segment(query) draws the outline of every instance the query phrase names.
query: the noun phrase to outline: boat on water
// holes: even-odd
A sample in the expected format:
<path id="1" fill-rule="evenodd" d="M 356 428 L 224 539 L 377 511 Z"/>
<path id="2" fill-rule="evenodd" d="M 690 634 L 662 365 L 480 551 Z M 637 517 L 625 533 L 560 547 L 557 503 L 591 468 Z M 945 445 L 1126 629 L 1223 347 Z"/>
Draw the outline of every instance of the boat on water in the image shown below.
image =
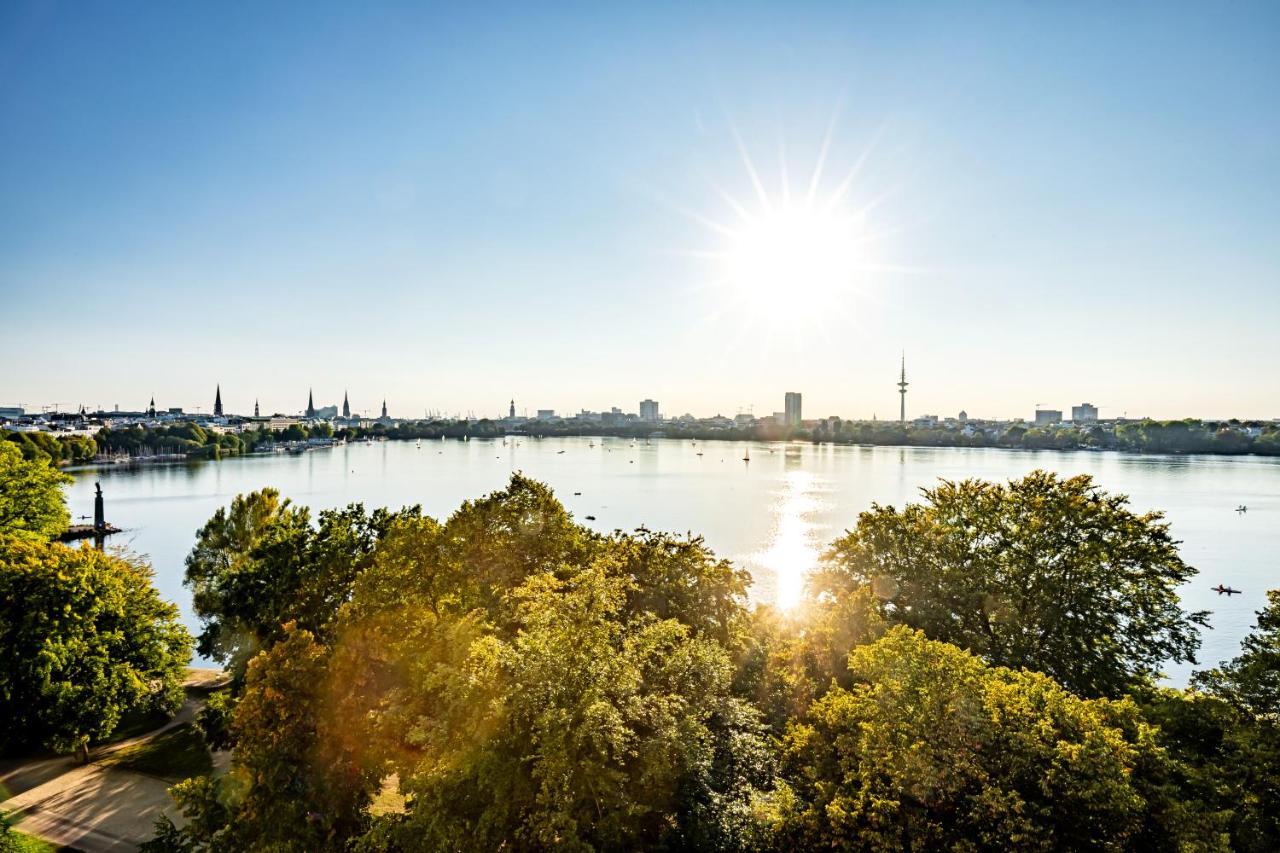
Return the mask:
<path id="1" fill-rule="evenodd" d="M 745 451 L 744 456 L 742 461 L 746 462 L 750 462 L 749 449 L 749 448 Z"/>

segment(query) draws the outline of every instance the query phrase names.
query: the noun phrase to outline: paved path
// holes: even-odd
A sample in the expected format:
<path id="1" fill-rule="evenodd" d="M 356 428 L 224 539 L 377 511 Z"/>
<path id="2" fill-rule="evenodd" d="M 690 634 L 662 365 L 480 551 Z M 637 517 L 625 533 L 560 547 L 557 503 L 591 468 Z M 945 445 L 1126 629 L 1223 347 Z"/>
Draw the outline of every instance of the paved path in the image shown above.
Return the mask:
<path id="1" fill-rule="evenodd" d="M 116 751 L 145 742 L 170 729 L 193 720 L 204 700 L 189 697 L 173 720 L 148 733 L 94 749 L 87 764 L 78 764 L 72 757 L 62 756 L 0 765 L 0 784 L 10 797 L 1 806 L 14 820 L 17 828 L 55 844 L 73 847 L 85 853 L 120 853 L 134 850 L 154 834 L 154 820 L 162 811 L 180 825 L 184 823 L 167 793 L 171 783 L 153 776 L 97 763 Z M 215 671 L 193 669 L 184 685 L 188 687 L 207 688 L 216 682 Z M 217 755 L 216 764 L 225 765 L 225 756 Z"/>

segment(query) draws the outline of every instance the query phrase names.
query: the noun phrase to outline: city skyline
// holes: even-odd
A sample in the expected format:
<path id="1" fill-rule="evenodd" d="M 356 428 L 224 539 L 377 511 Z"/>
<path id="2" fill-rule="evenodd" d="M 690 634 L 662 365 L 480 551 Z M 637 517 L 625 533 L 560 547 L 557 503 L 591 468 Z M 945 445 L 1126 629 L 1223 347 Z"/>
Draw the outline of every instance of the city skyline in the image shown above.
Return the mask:
<path id="1" fill-rule="evenodd" d="M 658 421 L 693 415 L 698 418 L 733 417 L 748 414 L 758 418 L 777 417 L 789 425 L 835 417 L 857 420 L 878 420 L 878 412 L 867 416 L 836 412 L 810 413 L 806 419 L 802 411 L 802 392 L 785 391 L 780 409 L 770 410 L 767 405 L 757 413 L 754 406 L 743 406 L 734 411 L 666 412 L 660 401 L 648 397 L 638 402 L 634 411 L 616 406 L 618 400 L 594 410 L 589 407 L 549 408 L 542 406 L 522 406 L 518 412 L 515 398 L 508 399 L 505 409 L 495 414 L 476 410 L 425 409 L 422 414 L 404 413 L 389 414 L 387 399 L 383 396 L 376 417 L 370 408 L 350 408 L 349 389 L 343 389 L 341 403 L 315 404 L 314 388 L 308 388 L 307 402 L 301 409 L 269 409 L 265 415 L 260 414 L 260 397 L 253 397 L 253 417 L 283 417 L 363 419 L 389 418 L 405 420 L 467 418 L 497 420 L 518 418 L 532 420 L 552 412 L 556 418 L 570 418 L 579 414 L 613 411 L 634 415 L 641 421 Z M 908 415 L 906 407 L 905 352 L 901 358 L 899 378 L 895 385 L 899 408 L 897 420 L 901 422 L 930 418 L 1041 422 L 1043 416 L 1054 415 L 1047 423 L 1147 418 L 1144 414 L 1131 416 L 1127 411 L 1099 413 L 1101 408 L 1089 402 L 1070 403 L 1071 418 L 1063 418 L 1065 408 L 1056 410 L 1037 402 L 1031 417 L 1020 414 L 969 414 L 965 408 L 956 413 L 922 410 Z M 187 415 L 248 417 L 247 413 L 234 409 L 226 410 L 222 402 L 222 382 L 216 382 L 213 407 L 208 411 L 200 403 L 192 406 L 157 404 L 153 394 L 145 408 L 135 409 L 115 403 L 110 406 L 81 404 L 56 409 L 47 405 L 25 410 L 26 415 L 81 411 L 99 413 L 139 411 L 153 415 L 178 410 Z M 0 403 L 0 413 L 10 408 L 7 404 Z M 1229 418 L 1203 418 L 1207 420 L 1225 420 Z"/>
<path id="2" fill-rule="evenodd" d="M 296 389 L 323 379 L 322 398 L 365 386 L 402 411 L 502 412 L 495 402 L 515 397 L 562 411 L 659 399 L 665 412 L 772 412 L 786 388 L 801 387 L 807 412 L 896 419 L 900 400 L 890 381 L 904 347 L 911 363 L 908 412 L 1012 417 L 1091 400 L 1108 415 L 1267 419 L 1280 416 L 1279 247 L 1280 115 L 1274 100 L 1280 7 L 1266 3 L 1114 9 L 995 3 L 978 8 L 808 4 L 774 9 L 647 8 L 493 13 L 391 6 L 374 15 L 326 3 L 306 17 L 282 7 L 162 8 L 138 19 L 111 7 L 15 2 L 0 8 L 0 182 L 0 278 L 9 355 L 0 374 L 0 405 L 133 406 L 150 397 L 209 411 L 205 387 L 221 381 L 228 411 L 296 410 Z"/>

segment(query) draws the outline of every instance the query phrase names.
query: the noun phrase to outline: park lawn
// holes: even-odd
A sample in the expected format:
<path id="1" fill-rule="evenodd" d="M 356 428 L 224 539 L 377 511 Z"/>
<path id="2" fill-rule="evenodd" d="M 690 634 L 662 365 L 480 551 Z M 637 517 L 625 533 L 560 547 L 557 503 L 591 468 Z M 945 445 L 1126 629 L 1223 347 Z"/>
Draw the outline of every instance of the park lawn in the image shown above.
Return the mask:
<path id="1" fill-rule="evenodd" d="M 0 828 L 0 850 L 4 853 L 53 853 L 60 849 L 46 842 L 15 829 Z M 72 848 L 60 848 L 64 850 L 69 850 Z"/>
<path id="2" fill-rule="evenodd" d="M 207 775 L 213 768 L 211 757 L 200 732 L 192 724 L 182 724 L 144 742 L 114 751 L 100 760 L 101 764 L 155 776 L 175 783 L 189 777 Z"/>

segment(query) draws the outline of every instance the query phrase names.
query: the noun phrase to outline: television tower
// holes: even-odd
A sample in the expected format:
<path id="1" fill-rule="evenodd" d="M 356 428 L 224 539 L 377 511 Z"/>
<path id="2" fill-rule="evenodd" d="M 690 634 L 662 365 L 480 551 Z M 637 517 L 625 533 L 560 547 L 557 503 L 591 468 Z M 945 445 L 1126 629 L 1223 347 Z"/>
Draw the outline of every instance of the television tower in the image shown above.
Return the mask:
<path id="1" fill-rule="evenodd" d="M 898 384 L 900 399 L 900 423 L 905 423 L 905 398 L 907 391 L 908 383 L 905 378 L 905 352 L 903 352 L 900 377 Z"/>

